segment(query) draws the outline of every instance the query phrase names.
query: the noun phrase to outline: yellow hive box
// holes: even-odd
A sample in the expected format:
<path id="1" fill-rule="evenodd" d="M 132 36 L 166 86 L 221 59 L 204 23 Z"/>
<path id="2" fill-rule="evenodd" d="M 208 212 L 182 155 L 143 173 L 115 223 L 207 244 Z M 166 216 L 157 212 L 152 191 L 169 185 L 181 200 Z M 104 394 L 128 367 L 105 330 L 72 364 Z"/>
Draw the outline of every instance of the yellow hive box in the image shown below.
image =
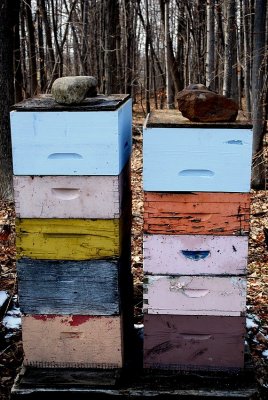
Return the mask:
<path id="1" fill-rule="evenodd" d="M 16 241 L 17 253 L 17 258 L 27 257 L 35 259 L 74 260 L 100 259 L 120 256 L 120 242 L 122 226 L 119 219 L 36 219 L 17 219 L 16 221 L 16 231 L 17 237 Z"/>

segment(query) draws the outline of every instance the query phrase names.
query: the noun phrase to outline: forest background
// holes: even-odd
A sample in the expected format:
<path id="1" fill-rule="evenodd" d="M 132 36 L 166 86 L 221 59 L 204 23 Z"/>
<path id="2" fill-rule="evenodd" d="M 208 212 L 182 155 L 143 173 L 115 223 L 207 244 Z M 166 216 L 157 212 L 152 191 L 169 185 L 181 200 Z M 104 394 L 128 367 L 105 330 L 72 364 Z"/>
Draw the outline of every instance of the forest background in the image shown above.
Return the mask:
<path id="1" fill-rule="evenodd" d="M 259 385 L 265 392 L 263 398 L 267 400 L 268 376 L 268 362 L 262 354 L 268 354 L 268 309 L 267 305 L 268 263 L 268 215 L 267 192 L 268 175 L 266 170 L 267 150 L 268 83 L 268 0 L 0 0 L 0 206 L 1 227 L 0 244 L 1 290 L 8 291 L 11 300 L 17 293 L 15 234 L 15 213 L 12 198 L 12 159 L 9 114 L 11 105 L 29 97 L 50 92 L 52 84 L 56 78 L 69 75 L 92 75 L 97 77 L 99 94 L 129 93 L 133 100 L 133 153 L 132 176 L 133 196 L 132 263 L 135 294 L 135 313 L 137 321 L 142 318 L 142 223 L 142 129 L 140 125 L 150 109 L 177 108 L 176 94 L 191 83 L 202 83 L 212 90 L 236 100 L 246 117 L 253 122 L 254 132 L 253 156 L 251 224 L 249 241 L 248 290 L 247 300 L 251 314 L 256 313 L 264 325 L 254 327 L 249 332 L 251 352 L 257 372 Z M 11 339 L 3 340 L 0 348 L 2 375 L 0 379 L 0 398 L 8 399 L 11 386 L 22 360 L 21 333 L 19 329 Z M 0 328 L 0 339 L 6 335 L 8 329 Z M 13 300 L 8 302 L 5 314 L 12 304 Z M 9 231 L 3 231 L 2 227 L 8 227 Z"/>
<path id="2" fill-rule="evenodd" d="M 202 83 L 211 89 L 234 99 L 246 113 L 247 118 L 252 120 L 254 128 L 252 187 L 261 189 L 265 182 L 265 164 L 263 160 L 263 140 L 268 110 L 267 68 L 268 41 L 267 0 L 77 0 L 1 0 L 0 7 L 0 198 L 12 198 L 12 167 L 9 113 L 11 105 L 24 99 L 42 93 L 49 93 L 54 80 L 59 77 L 69 75 L 92 75 L 97 77 L 99 93 L 130 93 L 134 103 L 139 101 L 145 116 L 151 108 L 176 107 L 176 94 L 191 83 Z"/>

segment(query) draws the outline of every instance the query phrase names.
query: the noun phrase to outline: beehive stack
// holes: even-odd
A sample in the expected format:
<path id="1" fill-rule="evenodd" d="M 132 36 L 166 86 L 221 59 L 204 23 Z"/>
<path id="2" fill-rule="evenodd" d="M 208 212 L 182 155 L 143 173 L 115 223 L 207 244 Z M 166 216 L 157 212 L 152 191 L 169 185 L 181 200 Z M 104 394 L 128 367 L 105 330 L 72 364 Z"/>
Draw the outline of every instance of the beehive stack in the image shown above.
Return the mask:
<path id="1" fill-rule="evenodd" d="M 56 103 L 50 95 L 24 101 L 14 106 L 11 115 L 15 201 L 16 209 L 18 290 L 20 306 L 23 314 L 22 325 L 24 364 L 39 367 L 72 367 L 117 368 L 123 366 L 126 347 L 124 337 L 129 319 L 128 297 L 131 301 L 130 246 L 131 210 L 130 175 L 130 158 L 132 142 L 131 131 L 131 99 L 126 95 L 102 96 L 85 100 L 80 106 L 63 106 Z M 124 311 L 128 316 L 124 318 Z"/>
<path id="2" fill-rule="evenodd" d="M 195 369 L 235 369 L 244 367 L 244 346 L 246 299 L 246 275 L 249 222 L 252 128 L 247 122 L 237 121 L 233 123 L 194 123 L 184 118 L 175 110 L 152 112 L 148 117 L 144 127 L 144 153 L 143 157 L 144 173 L 144 270 L 145 276 L 144 299 L 144 368 Z"/>

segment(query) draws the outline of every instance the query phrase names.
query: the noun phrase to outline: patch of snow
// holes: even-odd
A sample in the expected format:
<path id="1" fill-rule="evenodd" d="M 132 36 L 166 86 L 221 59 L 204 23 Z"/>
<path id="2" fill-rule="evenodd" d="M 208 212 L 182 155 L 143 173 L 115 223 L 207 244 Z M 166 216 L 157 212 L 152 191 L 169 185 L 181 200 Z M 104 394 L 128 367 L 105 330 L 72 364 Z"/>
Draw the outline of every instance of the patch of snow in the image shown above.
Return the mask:
<path id="1" fill-rule="evenodd" d="M 144 325 L 142 324 L 134 324 L 134 329 L 139 329 L 144 328 Z"/>
<path id="2" fill-rule="evenodd" d="M 268 350 L 264 350 L 262 353 L 262 356 L 268 359 Z"/>
<path id="3" fill-rule="evenodd" d="M 6 315 L 14 316 L 19 317 L 21 316 L 21 312 L 19 307 L 13 306 L 13 308 L 12 309 L 8 311 Z"/>
<path id="4" fill-rule="evenodd" d="M 6 329 L 19 330 L 21 327 L 21 313 L 19 308 L 17 307 L 13 307 L 12 309 L 7 312 L 2 322 Z"/>
<path id="5" fill-rule="evenodd" d="M 0 291 L 0 308 L 2 307 L 8 298 L 9 296 L 7 292 L 5 291 Z"/>
<path id="6" fill-rule="evenodd" d="M 6 315 L 3 320 L 3 324 L 7 329 L 18 330 L 21 328 L 21 317 L 19 317 L 15 315 L 9 316 L 11 315 Z"/>
<path id="7" fill-rule="evenodd" d="M 252 319 L 248 318 L 246 318 L 246 327 L 248 330 L 254 328 L 258 328 L 258 326 Z"/>
<path id="8" fill-rule="evenodd" d="M 261 322 L 261 321 L 259 317 L 255 315 L 254 314 L 254 318 L 253 318 L 255 322 L 259 324 L 260 326 Z"/>
<path id="9" fill-rule="evenodd" d="M 8 339 L 14 336 L 16 334 L 14 332 L 10 332 L 8 333 L 3 337 L 6 339 Z"/>

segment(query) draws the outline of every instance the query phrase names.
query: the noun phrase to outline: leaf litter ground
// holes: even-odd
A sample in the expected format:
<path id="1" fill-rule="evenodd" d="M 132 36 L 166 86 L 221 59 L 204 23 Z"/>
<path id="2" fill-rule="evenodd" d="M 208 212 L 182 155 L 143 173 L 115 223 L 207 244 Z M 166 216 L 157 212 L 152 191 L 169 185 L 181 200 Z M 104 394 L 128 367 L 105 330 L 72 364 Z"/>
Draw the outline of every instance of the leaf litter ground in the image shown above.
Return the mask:
<path id="1" fill-rule="evenodd" d="M 268 210 L 267 191 L 251 191 L 251 211 L 247 283 L 248 281 L 247 296 L 247 347 L 252 357 L 257 381 L 260 391 L 259 399 L 268 399 Z M 0 204 L 0 266 L 1 270 L 0 291 L 0 316 L 1 320 L 0 331 L 0 399 L 5 400 L 9 399 L 11 387 L 22 363 L 23 357 L 19 306 L 17 295 L 17 282 L 15 260 L 16 255 L 15 246 L 15 216 L 14 203 L 3 201 Z M 143 272 L 142 263 L 143 196 L 142 185 L 142 124 L 144 117 L 143 113 L 134 113 L 133 139 L 132 170 L 131 180 L 132 186 L 132 267 L 134 286 L 134 321 L 136 326 L 140 326 L 143 322 L 142 303 Z"/>

